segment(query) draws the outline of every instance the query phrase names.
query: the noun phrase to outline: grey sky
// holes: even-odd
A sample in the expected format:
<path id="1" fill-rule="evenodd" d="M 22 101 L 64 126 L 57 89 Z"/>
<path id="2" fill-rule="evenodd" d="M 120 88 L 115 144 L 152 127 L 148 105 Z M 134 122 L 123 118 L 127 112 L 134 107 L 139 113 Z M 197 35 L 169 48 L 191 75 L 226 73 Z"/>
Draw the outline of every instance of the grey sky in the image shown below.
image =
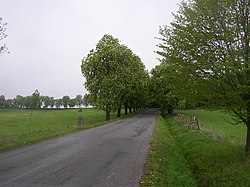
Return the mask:
<path id="1" fill-rule="evenodd" d="M 105 34 L 110 34 L 119 39 L 124 44 L 128 46 L 136 54 L 140 56 L 146 67 L 149 71 L 159 63 L 156 58 L 158 57 L 154 52 L 159 41 L 153 38 L 158 36 L 159 26 L 168 25 L 173 19 L 172 12 L 177 12 L 181 0 L 72 0 L 0 0 L 0 15 L 7 24 L 7 33 L 8 37 L 4 40 L 11 54 L 2 54 L 0 57 L 0 65 L 1 69 L 0 78 L 0 95 L 4 95 L 8 98 L 13 98 L 18 94 L 24 96 L 31 95 L 37 88 L 42 95 L 54 96 L 56 98 L 61 98 L 64 94 L 74 98 L 76 94 L 84 94 L 85 90 L 83 84 L 85 82 L 80 69 L 81 61 L 102 37 Z"/>

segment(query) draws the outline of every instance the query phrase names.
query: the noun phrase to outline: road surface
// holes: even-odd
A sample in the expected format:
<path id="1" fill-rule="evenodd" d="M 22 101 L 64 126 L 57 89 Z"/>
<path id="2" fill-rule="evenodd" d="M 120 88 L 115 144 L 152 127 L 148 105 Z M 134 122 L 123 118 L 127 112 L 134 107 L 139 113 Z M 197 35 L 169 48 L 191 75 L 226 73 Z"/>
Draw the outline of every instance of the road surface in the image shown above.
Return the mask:
<path id="1" fill-rule="evenodd" d="M 149 146 L 150 140 L 154 127 L 156 115 L 156 110 L 151 109 L 146 112 L 138 114 L 95 128 L 90 129 L 69 135 L 16 149 L 12 151 L 4 153 L 0 153 L 0 187 L 46 187 L 44 186 L 52 187 L 63 186 L 67 187 L 71 186 L 92 187 L 134 187 L 139 186 L 139 181 L 144 177 L 144 168 L 146 161 L 146 157 Z"/>

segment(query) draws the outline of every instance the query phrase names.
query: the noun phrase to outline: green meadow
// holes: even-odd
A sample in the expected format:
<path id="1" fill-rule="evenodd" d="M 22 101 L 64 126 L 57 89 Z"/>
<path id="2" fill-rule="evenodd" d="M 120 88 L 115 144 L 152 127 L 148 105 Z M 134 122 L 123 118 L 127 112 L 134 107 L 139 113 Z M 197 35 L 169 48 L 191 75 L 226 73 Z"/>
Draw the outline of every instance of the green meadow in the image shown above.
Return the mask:
<path id="1" fill-rule="evenodd" d="M 244 156 L 245 127 L 241 124 L 237 125 L 231 125 L 232 119 L 230 115 L 217 111 L 195 110 L 178 111 L 186 116 L 181 120 L 177 121 L 175 117 L 171 117 L 163 118 L 159 115 L 152 143 L 152 147 L 148 157 L 147 167 L 147 175 L 141 182 L 142 186 L 155 187 L 163 187 L 167 186 L 174 187 L 176 186 L 181 187 L 197 187 L 195 186 L 206 187 L 210 186 L 215 187 L 230 187 L 241 186 L 243 187 L 250 186 L 250 160 Z M 188 130 L 186 123 L 187 123 L 191 115 L 197 115 L 199 119 L 200 124 L 202 124 L 201 130 Z"/>
<path id="2" fill-rule="evenodd" d="M 22 146 L 26 144 L 31 144 L 43 140 L 58 136 L 77 131 L 93 127 L 107 123 L 105 120 L 105 113 L 103 110 L 93 109 L 82 109 L 82 112 L 80 113 L 78 109 L 44 110 L 35 110 L 32 112 L 31 123 L 30 122 L 30 118 L 31 110 L 21 109 L 0 109 L 0 151 L 4 151 L 9 150 L 13 148 Z M 84 118 L 84 126 L 82 127 L 78 125 L 78 119 L 81 114 Z M 116 113 L 111 114 L 111 119 L 116 119 Z"/>
<path id="3" fill-rule="evenodd" d="M 200 125 L 204 132 L 205 131 L 209 131 L 213 134 L 226 138 L 230 141 L 234 141 L 237 143 L 245 144 L 246 134 L 246 126 L 243 124 L 237 124 L 236 126 L 236 122 L 232 119 L 234 118 L 229 114 L 221 111 L 199 110 L 179 110 L 178 113 L 183 114 L 184 114 L 185 118 L 185 124 L 189 120 L 191 115 L 196 115 L 200 121 Z"/>

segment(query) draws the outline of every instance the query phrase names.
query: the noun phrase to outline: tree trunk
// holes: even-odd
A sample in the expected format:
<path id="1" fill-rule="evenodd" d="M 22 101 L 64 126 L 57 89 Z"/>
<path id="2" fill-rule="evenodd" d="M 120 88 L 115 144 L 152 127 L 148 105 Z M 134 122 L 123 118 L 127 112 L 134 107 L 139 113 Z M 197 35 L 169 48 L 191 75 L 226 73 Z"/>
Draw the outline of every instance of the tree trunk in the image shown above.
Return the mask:
<path id="1" fill-rule="evenodd" d="M 132 113 L 132 108 L 133 107 L 129 106 L 129 113 Z"/>
<path id="2" fill-rule="evenodd" d="M 136 110 L 136 106 L 134 104 L 133 106 L 133 112 L 137 111 Z"/>
<path id="3" fill-rule="evenodd" d="M 168 115 L 173 116 L 174 114 L 174 107 L 172 105 L 168 105 L 168 110 L 167 108 L 168 112 Z"/>
<path id="4" fill-rule="evenodd" d="M 118 109 L 117 112 L 117 118 L 120 118 L 121 114 L 121 109 Z"/>
<path id="5" fill-rule="evenodd" d="M 110 111 L 106 111 L 106 121 L 109 121 L 110 119 Z"/>
<path id="6" fill-rule="evenodd" d="M 126 102 L 124 106 L 125 111 L 125 115 L 129 114 L 128 113 L 128 104 Z"/>

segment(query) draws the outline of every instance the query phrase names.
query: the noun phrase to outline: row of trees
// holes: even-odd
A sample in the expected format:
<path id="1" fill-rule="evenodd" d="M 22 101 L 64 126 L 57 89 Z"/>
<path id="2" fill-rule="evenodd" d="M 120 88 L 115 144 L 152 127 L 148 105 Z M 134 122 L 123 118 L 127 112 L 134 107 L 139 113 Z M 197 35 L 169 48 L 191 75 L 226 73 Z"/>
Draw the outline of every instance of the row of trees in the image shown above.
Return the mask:
<path id="1" fill-rule="evenodd" d="M 125 110 L 125 114 L 127 114 L 129 110 L 140 108 L 146 106 L 148 99 L 148 87 L 149 77 L 148 73 L 145 69 L 145 67 L 140 58 L 131 51 L 127 46 L 120 44 L 119 40 L 110 35 L 104 35 L 102 39 L 97 44 L 95 49 L 90 50 L 89 54 L 82 61 L 82 67 L 81 65 L 82 72 L 86 79 L 85 86 L 89 93 L 88 99 L 92 105 L 102 108 L 106 111 L 106 120 L 110 120 L 110 111 L 117 111 L 117 116 L 120 117 L 120 113 L 123 106 Z"/>
<path id="2" fill-rule="evenodd" d="M 89 106 L 89 103 L 86 98 L 81 95 L 76 95 L 76 97 L 75 98 L 71 98 L 68 96 L 63 96 L 62 98 L 58 99 L 52 98 L 54 97 L 44 96 L 40 96 L 40 93 L 39 95 L 39 99 L 38 106 L 35 108 L 45 108 L 43 109 L 52 108 L 59 108 L 63 107 L 66 108 L 71 107 L 69 108 L 78 107 L 85 106 L 85 107 Z M 29 109 L 33 108 L 32 99 L 33 98 L 31 94 L 31 96 L 25 96 L 17 95 L 16 98 L 12 99 L 5 99 L 5 97 L 6 96 L 2 95 L 0 97 L 0 108 L 24 108 Z"/>
<path id="3" fill-rule="evenodd" d="M 167 108 L 176 104 L 175 98 L 180 98 L 192 103 L 201 102 L 209 107 L 228 111 L 234 115 L 237 123 L 244 123 L 247 127 L 246 150 L 246 154 L 250 155 L 250 57 L 250 45 L 249 41 L 250 37 L 250 0 L 192 0 L 182 3 L 180 9 L 171 25 L 160 28 L 161 42 L 159 46 L 162 50 L 158 52 L 163 58 L 161 64 L 152 70 L 152 77 L 153 85 L 157 87 L 155 90 L 157 92 L 156 97 L 161 106 Z"/>

